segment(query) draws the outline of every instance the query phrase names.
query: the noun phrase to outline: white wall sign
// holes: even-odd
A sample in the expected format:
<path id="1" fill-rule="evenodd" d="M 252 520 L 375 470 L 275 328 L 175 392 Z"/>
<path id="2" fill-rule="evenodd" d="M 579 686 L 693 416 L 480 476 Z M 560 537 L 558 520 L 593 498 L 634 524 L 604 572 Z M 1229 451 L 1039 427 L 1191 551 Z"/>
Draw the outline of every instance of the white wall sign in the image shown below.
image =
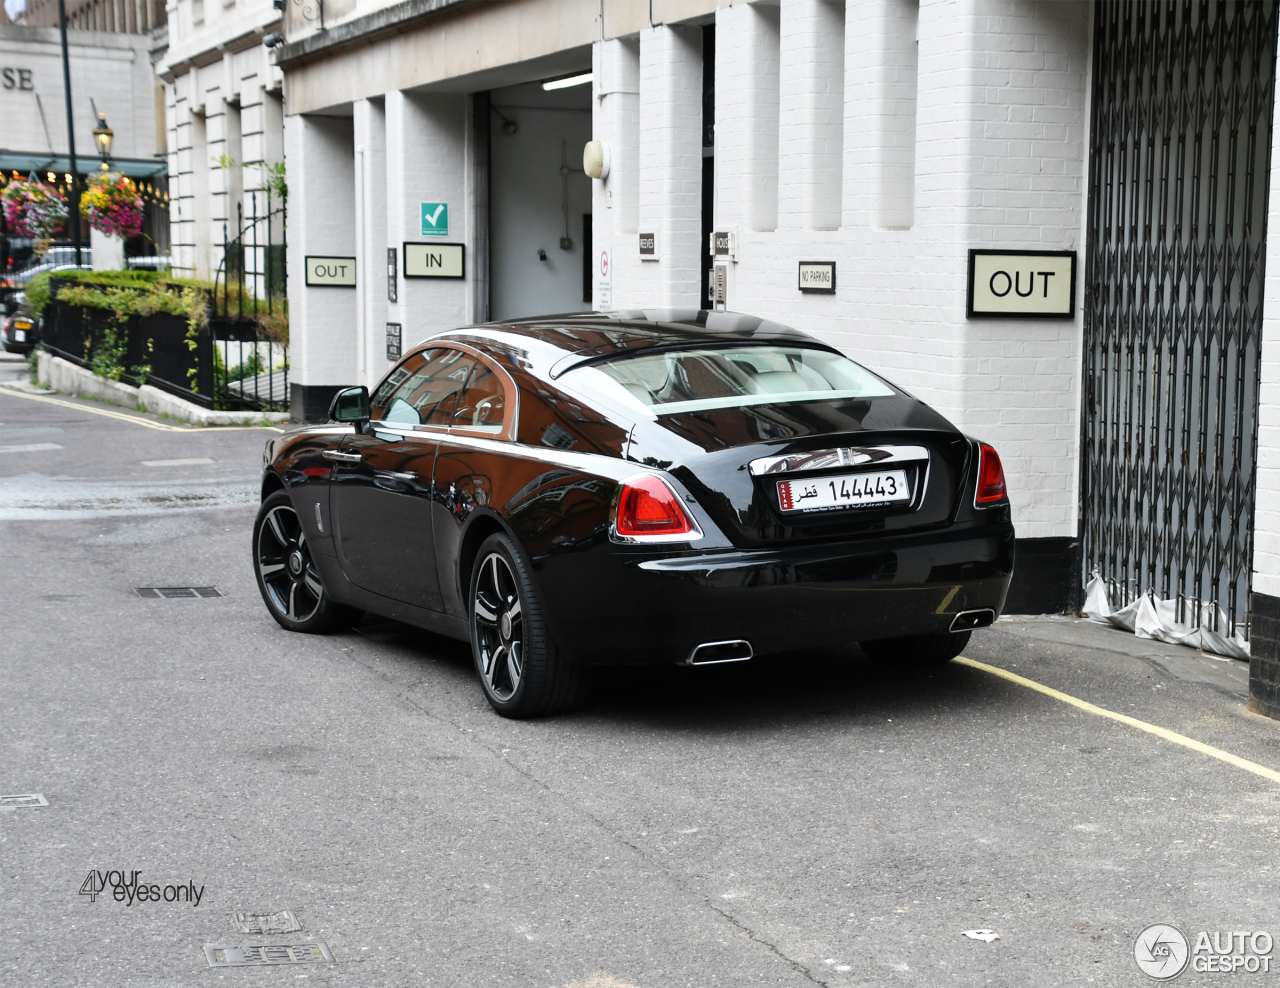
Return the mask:
<path id="1" fill-rule="evenodd" d="M 609 250 L 603 249 L 598 252 L 594 291 L 595 303 L 593 307 L 596 311 L 604 312 L 612 311 L 612 263 Z"/>
<path id="2" fill-rule="evenodd" d="M 305 256 L 305 284 L 310 287 L 354 287 L 356 283 L 356 257 L 316 256 Z"/>
<path id="3" fill-rule="evenodd" d="M 405 242 L 403 248 L 404 278 L 429 278 L 462 279 L 465 273 L 465 249 L 463 244 L 430 244 Z"/>
<path id="4" fill-rule="evenodd" d="M 967 317 L 1073 318 L 1075 314 L 1075 282 L 1076 252 L 1001 251 L 970 249 L 969 254 L 968 300 Z"/>
<path id="5" fill-rule="evenodd" d="M 798 288 L 801 292 L 834 294 L 836 290 L 836 262 L 808 262 L 800 261 L 798 271 Z"/>

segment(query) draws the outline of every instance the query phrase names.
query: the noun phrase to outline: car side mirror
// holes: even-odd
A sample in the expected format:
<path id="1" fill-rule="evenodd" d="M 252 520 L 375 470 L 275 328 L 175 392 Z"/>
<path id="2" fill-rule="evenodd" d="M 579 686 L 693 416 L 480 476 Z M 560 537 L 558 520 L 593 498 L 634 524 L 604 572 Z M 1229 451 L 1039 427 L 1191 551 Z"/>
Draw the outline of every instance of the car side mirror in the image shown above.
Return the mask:
<path id="1" fill-rule="evenodd" d="M 330 420 L 342 423 L 355 423 L 359 431 L 370 419 L 369 391 L 365 386 L 341 389 L 333 398 L 329 411 Z"/>

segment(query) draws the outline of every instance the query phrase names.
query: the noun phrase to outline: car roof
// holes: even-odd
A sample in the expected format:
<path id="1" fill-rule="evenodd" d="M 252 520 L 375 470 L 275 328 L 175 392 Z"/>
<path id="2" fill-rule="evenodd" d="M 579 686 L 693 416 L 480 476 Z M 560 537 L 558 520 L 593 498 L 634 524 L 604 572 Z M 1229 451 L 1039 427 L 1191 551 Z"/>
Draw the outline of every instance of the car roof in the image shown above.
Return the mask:
<path id="1" fill-rule="evenodd" d="M 687 309 L 619 310 L 606 313 L 569 313 L 495 322 L 442 334 L 446 338 L 465 338 L 472 333 L 512 335 L 546 343 L 564 352 L 566 358 L 556 361 L 551 375 L 556 378 L 571 367 L 641 351 L 704 344 L 746 343 L 751 344 L 783 343 L 831 350 L 828 345 L 801 331 L 761 317 L 736 312 Z"/>

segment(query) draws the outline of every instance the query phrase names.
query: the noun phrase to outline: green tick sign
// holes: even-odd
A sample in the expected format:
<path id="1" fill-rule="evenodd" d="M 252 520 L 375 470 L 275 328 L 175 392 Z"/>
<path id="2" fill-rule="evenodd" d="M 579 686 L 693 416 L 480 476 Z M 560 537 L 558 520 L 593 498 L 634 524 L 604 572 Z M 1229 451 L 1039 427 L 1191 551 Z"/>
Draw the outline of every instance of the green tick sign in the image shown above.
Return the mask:
<path id="1" fill-rule="evenodd" d="M 449 211 L 448 204 L 443 202 L 421 202 L 421 236 L 430 236 L 447 237 L 449 233 Z"/>

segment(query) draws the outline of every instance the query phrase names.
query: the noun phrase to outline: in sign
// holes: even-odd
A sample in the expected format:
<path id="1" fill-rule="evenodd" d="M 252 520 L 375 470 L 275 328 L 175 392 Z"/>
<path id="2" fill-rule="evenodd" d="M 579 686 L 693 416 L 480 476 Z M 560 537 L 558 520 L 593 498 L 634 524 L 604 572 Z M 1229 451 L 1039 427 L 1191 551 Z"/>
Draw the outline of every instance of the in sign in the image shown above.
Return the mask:
<path id="1" fill-rule="evenodd" d="M 459 279 L 465 276 L 465 253 L 463 244 L 439 244 L 407 243 L 403 243 L 404 278 L 430 278 Z"/>
<path id="2" fill-rule="evenodd" d="M 337 256 L 305 256 L 305 284 L 310 287 L 354 287 L 356 283 L 356 258 Z"/>

